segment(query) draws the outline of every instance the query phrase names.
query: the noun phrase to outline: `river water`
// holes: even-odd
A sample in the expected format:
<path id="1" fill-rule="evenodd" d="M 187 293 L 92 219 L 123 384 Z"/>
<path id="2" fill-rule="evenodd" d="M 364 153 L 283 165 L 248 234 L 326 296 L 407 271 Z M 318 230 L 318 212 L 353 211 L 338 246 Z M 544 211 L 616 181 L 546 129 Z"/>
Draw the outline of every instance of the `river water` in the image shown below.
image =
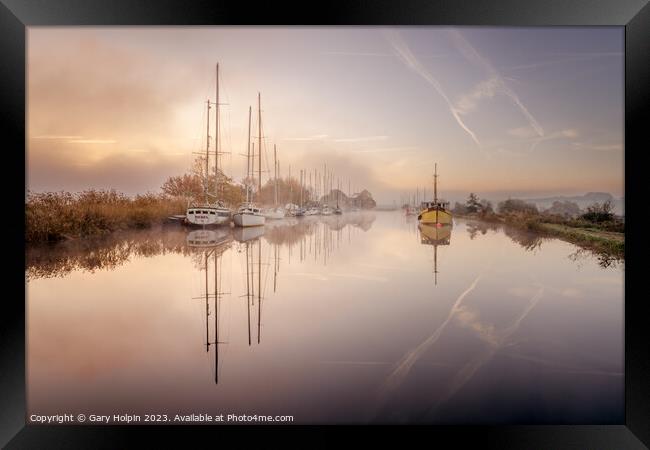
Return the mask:
<path id="1" fill-rule="evenodd" d="M 293 423 L 622 423 L 624 419 L 623 263 L 598 257 L 571 244 L 504 227 L 456 219 L 452 228 L 419 228 L 416 219 L 397 212 L 377 211 L 269 222 L 263 229 L 192 231 L 174 227 L 119 233 L 101 239 L 70 241 L 52 246 L 27 249 L 27 378 L 28 414 L 166 414 L 170 420 L 177 414 L 293 415 Z"/>

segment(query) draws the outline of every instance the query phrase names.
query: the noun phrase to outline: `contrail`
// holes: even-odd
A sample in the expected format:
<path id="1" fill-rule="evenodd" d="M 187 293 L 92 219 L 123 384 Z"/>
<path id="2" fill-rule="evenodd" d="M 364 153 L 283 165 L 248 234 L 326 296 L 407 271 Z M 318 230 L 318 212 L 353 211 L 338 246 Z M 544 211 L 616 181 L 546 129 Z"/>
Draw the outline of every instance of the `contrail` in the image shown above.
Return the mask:
<path id="1" fill-rule="evenodd" d="M 476 286 L 482 275 L 483 274 L 479 274 L 466 290 L 462 292 L 453 305 L 445 321 L 438 327 L 434 333 L 414 349 L 406 353 L 392 373 L 388 377 L 382 389 L 382 396 L 391 391 L 401 383 L 408 374 L 412 367 L 426 350 L 437 341 L 448 324 L 452 319 L 458 310 L 460 305 L 463 300 Z"/>
<path id="2" fill-rule="evenodd" d="M 539 123 L 522 103 L 516 93 L 507 86 L 504 80 L 491 63 L 479 54 L 476 50 L 463 36 L 458 30 L 453 29 L 448 32 L 456 46 L 466 59 L 484 68 L 489 73 L 491 77 L 497 80 L 500 90 L 512 100 L 519 108 L 524 115 L 531 126 L 537 133 L 540 137 L 545 135 L 542 127 Z"/>
<path id="3" fill-rule="evenodd" d="M 449 98 L 443 90 L 437 79 L 431 75 L 412 52 L 406 43 L 396 31 L 387 31 L 385 34 L 389 42 L 399 57 L 406 66 L 418 74 L 434 87 L 438 93 L 446 102 L 451 113 L 459 125 L 472 139 L 481 149 L 481 144 L 477 138 L 476 134 L 464 123 L 457 110 Z"/>
<path id="4" fill-rule="evenodd" d="M 488 350 L 469 362 L 463 366 L 454 379 L 448 391 L 433 405 L 429 409 L 427 414 L 430 414 L 459 391 L 474 375 L 483 365 L 487 362 L 507 343 L 509 338 L 519 327 L 521 323 L 538 303 L 543 294 L 544 290 L 542 285 L 529 301 L 527 308 L 522 313 L 510 326 L 506 328 L 496 336 L 484 340 L 488 345 Z"/>

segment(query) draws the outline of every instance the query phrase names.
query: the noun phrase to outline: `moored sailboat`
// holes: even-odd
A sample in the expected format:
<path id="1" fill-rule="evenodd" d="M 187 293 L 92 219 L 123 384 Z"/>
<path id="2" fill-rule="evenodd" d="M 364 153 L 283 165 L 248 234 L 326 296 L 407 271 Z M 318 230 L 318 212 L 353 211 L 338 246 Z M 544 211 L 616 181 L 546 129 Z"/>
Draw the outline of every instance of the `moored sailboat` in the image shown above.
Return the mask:
<path id="1" fill-rule="evenodd" d="M 190 203 L 187 208 L 184 222 L 186 225 L 203 227 L 220 225 L 225 223 L 230 220 L 231 212 L 217 196 L 217 192 L 210 194 L 208 193 L 209 175 L 210 135 L 210 116 L 211 102 L 207 99 L 207 121 L 205 162 L 205 176 L 203 181 L 204 187 L 204 201 L 200 203 Z M 217 63 L 216 74 L 216 101 L 214 104 L 216 108 L 215 155 L 215 192 L 218 188 L 219 160 L 219 67 Z M 209 196 L 217 198 L 215 202 L 211 203 L 208 199 Z"/>
<path id="2" fill-rule="evenodd" d="M 250 182 L 250 156 L 250 137 L 251 115 L 251 109 L 249 106 L 249 132 L 248 137 L 249 143 L 247 151 L 247 167 L 246 190 L 246 203 L 242 204 L 233 216 L 233 221 L 235 225 L 241 227 L 262 226 L 265 222 L 265 218 L 260 208 L 251 202 Z M 259 131 L 259 139 L 258 150 L 261 155 L 261 106 L 260 106 L 258 127 Z M 261 156 L 259 159 L 259 175 L 261 178 Z M 258 92 L 258 106 L 261 105 L 260 96 Z"/>
<path id="3" fill-rule="evenodd" d="M 449 202 L 444 201 L 437 199 L 437 164 L 435 164 L 434 177 L 434 198 L 432 202 L 422 202 L 421 205 L 420 212 L 418 215 L 418 221 L 423 224 L 446 225 L 452 225 L 452 215 L 449 209 Z"/>

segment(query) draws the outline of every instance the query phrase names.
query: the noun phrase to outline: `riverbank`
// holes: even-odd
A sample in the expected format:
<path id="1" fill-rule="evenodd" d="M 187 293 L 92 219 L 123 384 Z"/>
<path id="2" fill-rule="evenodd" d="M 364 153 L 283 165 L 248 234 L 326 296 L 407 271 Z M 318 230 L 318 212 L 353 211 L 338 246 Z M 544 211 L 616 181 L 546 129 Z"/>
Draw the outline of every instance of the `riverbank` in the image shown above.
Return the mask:
<path id="1" fill-rule="evenodd" d="M 499 223 L 535 232 L 542 235 L 555 237 L 601 254 L 617 258 L 624 259 L 625 247 L 625 232 L 610 231 L 619 227 L 608 224 L 587 223 L 583 221 L 571 220 L 561 220 L 556 217 L 546 217 L 542 215 L 514 214 L 510 215 L 492 214 L 481 215 L 477 214 L 455 214 L 456 217 L 483 221 L 493 223 Z"/>
<path id="2" fill-rule="evenodd" d="M 25 238 L 27 243 L 54 242 L 69 239 L 104 235 L 118 230 L 147 228 L 163 222 L 169 215 L 185 213 L 186 204 L 184 200 L 161 194 L 145 194 L 130 198 L 115 191 L 105 191 L 90 190 L 77 193 L 58 192 L 40 193 L 29 193 L 25 207 Z"/>

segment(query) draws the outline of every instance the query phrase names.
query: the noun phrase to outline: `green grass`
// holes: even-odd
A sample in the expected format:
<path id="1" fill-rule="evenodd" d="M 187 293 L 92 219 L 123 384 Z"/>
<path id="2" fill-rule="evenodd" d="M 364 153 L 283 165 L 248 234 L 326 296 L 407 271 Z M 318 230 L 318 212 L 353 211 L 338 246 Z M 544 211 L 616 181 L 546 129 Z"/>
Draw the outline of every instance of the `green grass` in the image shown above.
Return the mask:
<path id="1" fill-rule="evenodd" d="M 535 224 L 532 228 L 560 238 L 592 249 L 598 252 L 624 257 L 625 243 L 624 233 L 599 230 L 592 228 L 578 228 L 565 225 L 540 222 Z"/>

